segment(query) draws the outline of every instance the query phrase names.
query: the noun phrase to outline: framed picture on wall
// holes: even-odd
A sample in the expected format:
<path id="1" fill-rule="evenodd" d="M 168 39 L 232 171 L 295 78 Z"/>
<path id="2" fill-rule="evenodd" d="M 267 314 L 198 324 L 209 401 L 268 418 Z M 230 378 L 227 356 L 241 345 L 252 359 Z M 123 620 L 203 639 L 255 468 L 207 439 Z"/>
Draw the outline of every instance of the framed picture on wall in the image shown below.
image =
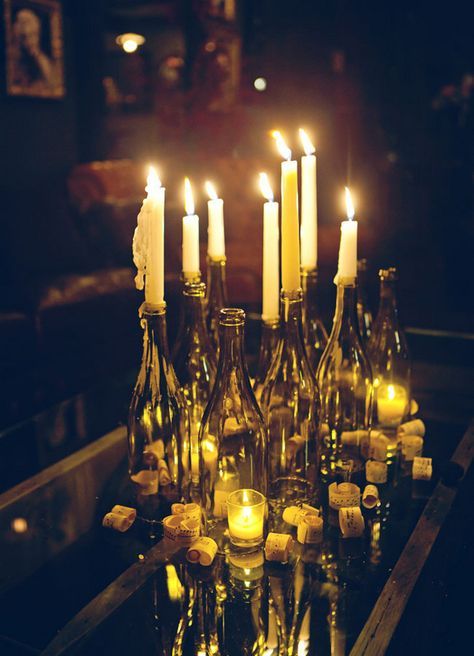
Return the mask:
<path id="1" fill-rule="evenodd" d="M 6 74 L 7 94 L 14 96 L 23 96 L 59 99 L 65 96 L 64 74 L 63 41 L 61 3 L 57 0 L 4 0 L 6 63 Z"/>

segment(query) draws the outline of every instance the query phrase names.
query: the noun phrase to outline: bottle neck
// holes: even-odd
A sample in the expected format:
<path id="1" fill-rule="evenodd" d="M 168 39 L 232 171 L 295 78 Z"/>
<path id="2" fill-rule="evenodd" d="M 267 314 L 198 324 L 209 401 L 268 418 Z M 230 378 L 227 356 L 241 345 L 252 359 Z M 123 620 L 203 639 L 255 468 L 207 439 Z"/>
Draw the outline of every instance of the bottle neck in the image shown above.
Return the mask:
<path id="1" fill-rule="evenodd" d="M 225 257 L 217 259 L 209 257 L 207 259 L 207 269 L 208 303 L 217 308 L 228 307 L 227 297 L 226 276 L 226 259 Z"/>
<path id="2" fill-rule="evenodd" d="M 396 296 L 395 281 L 385 280 L 381 280 L 380 285 L 380 294 L 379 313 L 381 317 L 389 316 L 396 319 L 398 316 L 398 312 Z"/>
<path id="3" fill-rule="evenodd" d="M 317 288 L 318 284 L 318 272 L 316 268 L 312 269 L 306 269 L 302 268 L 301 273 L 301 282 L 303 293 L 303 323 L 306 322 L 307 317 L 314 317 L 319 315 L 318 300 Z"/>
<path id="4" fill-rule="evenodd" d="M 190 285 L 186 285 L 183 294 L 183 304 L 184 324 L 187 329 L 195 329 L 201 331 L 206 331 L 205 318 L 205 284 L 197 284 L 192 286 L 194 289 L 190 290 Z"/>
<path id="5" fill-rule="evenodd" d="M 237 370 L 246 371 L 244 352 L 244 324 L 228 325 L 223 325 L 222 322 L 219 326 L 219 338 L 220 348 L 218 368 L 218 376 L 226 373 L 232 370 Z"/>
<path id="6" fill-rule="evenodd" d="M 337 284 L 336 306 L 334 320 L 333 330 L 342 331 L 352 331 L 358 334 L 358 324 L 356 307 L 357 287 L 356 278 L 345 280 Z"/>
<path id="7" fill-rule="evenodd" d="M 301 289 L 288 293 L 283 290 L 281 291 L 281 335 L 283 339 L 295 346 L 301 346 L 304 352 L 303 332 L 302 329 L 303 303 L 303 291 Z"/>
<path id="8" fill-rule="evenodd" d="M 147 368 L 152 368 L 156 357 L 165 360 L 169 360 L 166 319 L 166 304 L 159 306 L 150 306 L 144 303 L 140 310 L 140 318 L 141 324 L 144 330 L 144 339 L 143 362 Z"/>

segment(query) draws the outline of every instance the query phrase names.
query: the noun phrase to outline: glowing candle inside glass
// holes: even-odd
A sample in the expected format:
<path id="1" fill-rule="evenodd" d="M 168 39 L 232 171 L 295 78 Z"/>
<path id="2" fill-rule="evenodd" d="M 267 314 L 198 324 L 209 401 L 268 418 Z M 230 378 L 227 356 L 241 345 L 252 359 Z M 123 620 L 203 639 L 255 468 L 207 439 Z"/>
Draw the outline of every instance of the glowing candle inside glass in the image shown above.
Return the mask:
<path id="1" fill-rule="evenodd" d="M 395 384 L 381 384 L 377 390 L 377 403 L 378 423 L 384 426 L 396 427 L 401 423 L 406 412 L 408 403 L 408 395 L 406 390 L 403 386 Z"/>
<path id="2" fill-rule="evenodd" d="M 263 536 L 266 500 L 264 495 L 257 491 L 249 489 L 240 489 L 231 493 L 227 498 L 228 521 L 230 538 L 232 543 L 237 546 L 255 546 L 263 542 Z"/>

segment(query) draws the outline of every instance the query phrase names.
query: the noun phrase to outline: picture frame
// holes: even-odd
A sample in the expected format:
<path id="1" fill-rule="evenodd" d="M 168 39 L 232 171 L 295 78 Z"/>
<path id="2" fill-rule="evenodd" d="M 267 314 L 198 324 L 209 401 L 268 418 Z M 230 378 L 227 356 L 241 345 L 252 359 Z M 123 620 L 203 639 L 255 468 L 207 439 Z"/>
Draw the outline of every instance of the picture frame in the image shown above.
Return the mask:
<path id="1" fill-rule="evenodd" d="M 6 73 L 6 90 L 8 95 L 54 99 L 62 99 L 65 94 L 63 42 L 62 8 L 59 0 L 4 0 L 4 6 Z"/>

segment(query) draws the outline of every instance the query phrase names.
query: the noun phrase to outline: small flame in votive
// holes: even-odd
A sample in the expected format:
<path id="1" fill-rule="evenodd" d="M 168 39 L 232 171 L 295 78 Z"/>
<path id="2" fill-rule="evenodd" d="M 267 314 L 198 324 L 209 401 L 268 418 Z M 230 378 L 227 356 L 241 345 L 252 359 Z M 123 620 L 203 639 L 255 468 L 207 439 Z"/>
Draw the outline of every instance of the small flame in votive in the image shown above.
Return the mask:
<path id="1" fill-rule="evenodd" d="M 159 178 L 158 174 L 155 168 L 150 165 L 149 167 L 147 179 L 147 185 L 145 189 L 148 195 L 152 194 L 157 192 L 157 191 L 161 186 L 161 182 Z"/>
<path id="2" fill-rule="evenodd" d="M 350 191 L 348 187 L 345 187 L 346 210 L 348 220 L 353 220 L 355 214 L 354 207 Z"/>
<path id="3" fill-rule="evenodd" d="M 391 385 L 388 385 L 387 395 L 389 400 L 393 400 L 395 397 L 395 390 L 394 386 L 390 384 Z"/>
<path id="4" fill-rule="evenodd" d="M 190 181 L 188 177 L 185 177 L 184 185 L 185 193 L 185 211 L 188 216 L 195 214 L 195 208 L 192 190 Z"/>
<path id="5" fill-rule="evenodd" d="M 272 133 L 273 138 L 276 140 L 277 147 L 281 156 L 287 160 L 291 160 L 291 151 L 286 144 L 280 132 L 275 129 Z"/>
<path id="6" fill-rule="evenodd" d="M 206 192 L 211 200 L 217 200 L 218 198 L 217 193 L 214 186 L 210 181 L 205 181 L 205 186 Z"/>
<path id="7" fill-rule="evenodd" d="M 249 499 L 247 490 L 244 489 L 243 492 L 242 497 L 243 503 L 249 503 Z"/>
<path id="8" fill-rule="evenodd" d="M 260 189 L 264 197 L 269 201 L 273 201 L 274 198 L 273 193 L 267 174 L 262 171 L 259 175 L 260 185 Z"/>
<path id="9" fill-rule="evenodd" d="M 314 153 L 315 152 L 315 148 L 308 136 L 304 130 L 300 128 L 299 131 L 300 138 L 306 155 L 310 155 Z"/>

